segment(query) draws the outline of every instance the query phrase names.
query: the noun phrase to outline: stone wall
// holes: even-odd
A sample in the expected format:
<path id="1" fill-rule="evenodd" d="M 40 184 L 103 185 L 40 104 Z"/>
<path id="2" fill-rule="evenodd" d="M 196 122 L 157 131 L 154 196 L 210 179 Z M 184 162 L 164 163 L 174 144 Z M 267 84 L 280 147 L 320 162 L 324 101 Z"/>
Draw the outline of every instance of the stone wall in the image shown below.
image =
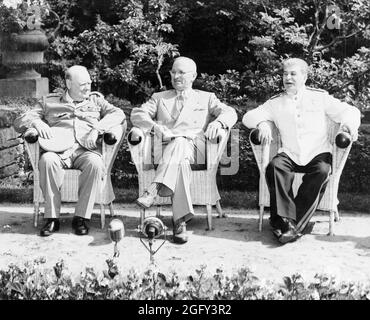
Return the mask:
<path id="1" fill-rule="evenodd" d="M 0 179 L 17 174 L 23 170 L 23 152 L 24 152 L 22 140 L 23 139 L 19 138 L 20 134 L 15 131 L 12 125 L 18 113 L 12 108 L 6 106 L 0 105 Z"/>

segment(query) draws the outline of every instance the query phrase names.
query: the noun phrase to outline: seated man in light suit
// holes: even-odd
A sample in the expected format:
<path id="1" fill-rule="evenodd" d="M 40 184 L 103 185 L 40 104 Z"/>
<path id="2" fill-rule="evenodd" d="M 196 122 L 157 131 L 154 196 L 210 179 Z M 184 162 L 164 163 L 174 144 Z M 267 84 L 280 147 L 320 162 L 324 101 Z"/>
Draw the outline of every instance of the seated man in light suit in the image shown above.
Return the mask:
<path id="1" fill-rule="evenodd" d="M 197 75 L 195 62 L 191 59 L 186 57 L 177 57 L 174 62 L 170 72 L 173 89 L 153 94 L 150 100 L 139 107 L 133 109 L 131 115 L 133 125 L 147 131 L 153 130 L 163 140 L 163 152 L 156 170 L 156 174 L 152 183 L 142 196 L 137 199 L 137 203 L 144 208 L 149 208 L 153 203 L 156 195 L 172 197 L 173 219 L 173 239 L 175 243 L 184 243 L 188 240 L 186 232 L 186 222 L 190 220 L 194 213 L 190 192 L 191 164 L 196 157 L 197 163 L 205 163 L 205 138 L 212 139 L 216 138 L 220 129 L 231 128 L 238 119 L 234 109 L 220 102 L 213 93 L 192 89 L 192 85 Z"/>
<path id="2" fill-rule="evenodd" d="M 280 133 L 282 143 L 282 147 L 266 168 L 266 179 L 270 193 L 270 221 L 274 234 L 282 244 L 293 241 L 300 237 L 314 213 L 325 190 L 331 170 L 332 157 L 331 152 L 331 145 L 328 139 L 326 116 L 341 125 L 342 129 L 348 131 L 354 140 L 358 139 L 357 134 L 360 123 L 360 111 L 355 107 L 349 105 L 331 96 L 324 90 L 305 87 L 309 67 L 305 61 L 295 58 L 291 58 L 283 61 L 283 84 L 286 91 L 273 97 L 257 108 L 246 113 L 243 118 L 243 123 L 247 128 L 259 128 L 259 138 L 263 144 L 272 140 L 271 131 L 267 121 L 273 121 Z M 292 185 L 295 172 L 306 173 L 295 198 L 293 196 Z"/>
<path id="3" fill-rule="evenodd" d="M 75 209 L 75 213 L 72 223 L 72 228 L 77 235 L 84 235 L 88 233 L 88 227 L 86 223 L 91 217 L 95 199 L 104 174 L 104 166 L 101 151 L 101 143 L 97 142 L 98 136 L 114 126 L 121 124 L 126 119 L 123 111 L 107 102 L 99 92 L 91 92 L 91 79 L 86 67 L 76 65 L 69 68 L 65 73 L 66 89 L 65 93 L 53 93 L 41 99 L 33 109 L 25 113 L 15 120 L 14 127 L 19 132 L 23 132 L 30 128 L 35 128 L 41 140 L 58 143 L 57 138 L 62 138 L 60 142 L 69 144 L 63 152 L 44 152 L 39 161 L 40 185 L 45 201 L 45 209 L 44 218 L 47 222 L 40 231 L 40 236 L 48 236 L 59 229 L 59 219 L 61 204 L 61 195 L 60 190 L 64 174 L 63 168 L 74 168 L 82 171 L 79 177 L 78 202 Z M 63 128 L 63 137 L 55 137 L 55 128 Z"/>

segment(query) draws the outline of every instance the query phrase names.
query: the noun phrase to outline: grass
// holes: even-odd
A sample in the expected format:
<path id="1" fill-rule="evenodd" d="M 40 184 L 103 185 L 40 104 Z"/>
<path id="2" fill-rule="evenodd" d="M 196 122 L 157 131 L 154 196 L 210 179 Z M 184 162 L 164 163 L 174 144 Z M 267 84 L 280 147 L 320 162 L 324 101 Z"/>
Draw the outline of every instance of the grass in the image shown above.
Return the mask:
<path id="1" fill-rule="evenodd" d="M 258 207 L 257 192 L 249 191 L 227 190 L 220 190 L 221 200 L 221 206 L 236 209 L 257 209 Z M 338 197 L 340 201 L 339 210 L 343 210 L 351 212 L 355 212 L 370 213 L 370 196 L 366 194 L 340 193 Z M 17 187 L 2 184 L 0 187 L 0 203 L 6 202 L 15 203 L 32 203 L 33 191 L 32 187 L 25 187 L 15 186 Z M 136 188 L 124 189 L 118 189 L 114 189 L 116 198 L 114 203 L 123 203 L 132 204 L 138 196 L 138 191 Z"/>

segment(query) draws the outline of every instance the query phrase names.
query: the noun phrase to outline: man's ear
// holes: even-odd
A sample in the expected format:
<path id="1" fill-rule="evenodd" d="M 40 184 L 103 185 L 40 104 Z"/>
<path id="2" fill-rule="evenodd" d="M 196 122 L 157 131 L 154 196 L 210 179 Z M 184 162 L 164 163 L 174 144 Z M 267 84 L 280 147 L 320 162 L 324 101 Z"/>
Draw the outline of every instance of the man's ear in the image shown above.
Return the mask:
<path id="1" fill-rule="evenodd" d="M 66 79 L 66 86 L 69 91 L 71 87 L 71 80 L 70 79 Z"/>
<path id="2" fill-rule="evenodd" d="M 197 72 L 194 72 L 193 75 L 193 82 L 197 77 Z"/>

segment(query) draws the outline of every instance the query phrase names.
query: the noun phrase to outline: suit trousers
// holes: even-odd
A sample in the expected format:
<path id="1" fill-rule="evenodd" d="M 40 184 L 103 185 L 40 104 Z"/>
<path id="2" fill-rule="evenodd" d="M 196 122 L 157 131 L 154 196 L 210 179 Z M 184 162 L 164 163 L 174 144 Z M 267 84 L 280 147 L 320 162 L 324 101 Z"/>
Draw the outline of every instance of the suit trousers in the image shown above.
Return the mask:
<path id="1" fill-rule="evenodd" d="M 284 153 L 277 154 L 271 161 L 266 169 L 266 179 L 270 194 L 270 215 L 272 221 L 282 217 L 289 218 L 295 221 L 298 232 L 302 232 L 313 215 L 324 193 L 329 177 L 331 171 L 332 155 L 328 153 L 322 153 L 314 157 L 307 165 L 303 166 L 298 165 L 290 159 L 288 155 Z M 304 173 L 301 184 L 294 198 L 292 187 L 295 172 L 300 173 Z"/>
<path id="2" fill-rule="evenodd" d="M 78 201 L 75 208 L 75 215 L 87 219 L 91 218 L 96 196 L 102 186 L 102 182 L 105 170 L 102 157 L 98 154 L 82 148 L 77 148 L 68 159 L 62 159 L 57 153 L 51 152 L 47 152 L 42 155 L 39 162 L 40 180 L 40 185 L 45 201 L 45 218 L 58 218 L 60 214 L 61 204 L 61 188 L 65 173 L 64 169 L 72 168 L 82 170 L 79 176 L 78 189 Z"/>
<path id="3" fill-rule="evenodd" d="M 161 150 L 162 156 L 155 155 L 155 157 L 160 159 L 156 170 L 156 174 L 153 182 L 157 183 L 161 186 L 158 191 L 158 195 L 165 197 L 170 196 L 172 200 L 173 221 L 177 223 L 190 220 L 194 214 L 190 191 L 191 175 L 191 165 L 196 159 L 198 163 L 205 163 L 205 146 L 204 139 L 190 139 L 182 137 L 176 137 L 163 146 L 163 150 Z"/>

